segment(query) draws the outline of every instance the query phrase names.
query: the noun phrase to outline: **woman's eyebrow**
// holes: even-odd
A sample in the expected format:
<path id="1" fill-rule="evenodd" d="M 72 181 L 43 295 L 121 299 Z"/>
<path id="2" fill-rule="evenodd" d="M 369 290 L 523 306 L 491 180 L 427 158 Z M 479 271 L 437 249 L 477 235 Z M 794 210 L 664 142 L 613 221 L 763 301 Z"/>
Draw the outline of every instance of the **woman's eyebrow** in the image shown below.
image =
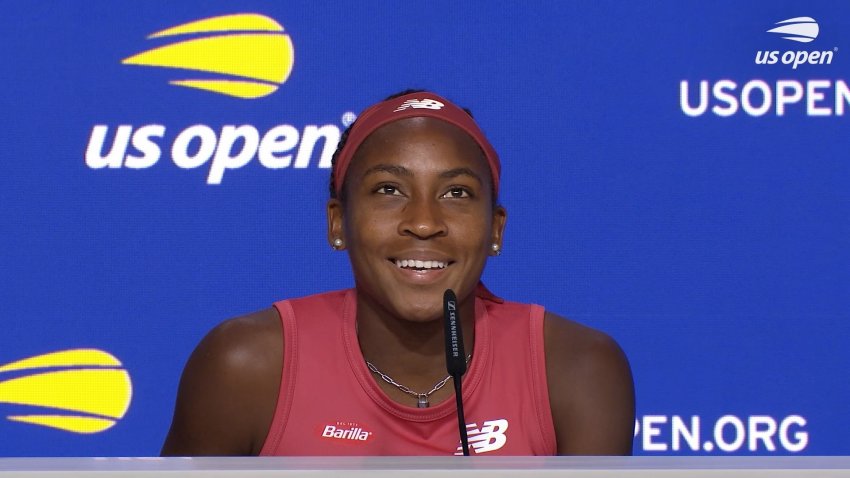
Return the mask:
<path id="1" fill-rule="evenodd" d="M 477 180 L 481 184 L 483 184 L 482 178 L 471 169 L 466 167 L 459 167 L 461 168 L 456 168 L 442 172 L 438 177 L 446 179 L 454 178 L 460 176 L 469 176 Z"/>
<path id="2" fill-rule="evenodd" d="M 364 178 L 372 174 L 383 173 L 387 173 L 398 176 L 409 177 L 413 177 L 414 173 L 409 169 L 399 165 L 383 164 L 378 164 L 367 169 L 363 174 Z M 468 176 L 483 184 L 481 177 L 471 169 L 466 167 L 461 167 L 444 171 L 439 174 L 440 179 L 449 179 L 461 176 Z"/>
<path id="3" fill-rule="evenodd" d="M 363 173 L 363 177 L 376 173 L 383 172 L 399 176 L 412 177 L 414 173 L 407 168 L 397 165 L 379 164 L 369 168 Z"/>

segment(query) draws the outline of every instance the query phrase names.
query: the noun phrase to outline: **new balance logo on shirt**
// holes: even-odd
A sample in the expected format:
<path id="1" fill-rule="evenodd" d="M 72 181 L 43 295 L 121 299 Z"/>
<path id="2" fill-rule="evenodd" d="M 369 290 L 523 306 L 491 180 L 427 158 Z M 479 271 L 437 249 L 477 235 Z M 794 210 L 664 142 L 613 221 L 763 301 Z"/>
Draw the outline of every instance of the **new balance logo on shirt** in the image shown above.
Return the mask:
<path id="1" fill-rule="evenodd" d="M 489 452 L 497 450 L 503 447 L 507 440 L 505 433 L 508 428 L 508 421 L 504 419 L 493 420 L 485 421 L 480 429 L 478 427 L 476 423 L 466 424 L 467 430 L 468 440 L 470 448 L 470 454 L 477 454 Z M 459 444 L 454 455 L 463 455 L 462 446 L 463 445 Z"/>
<path id="2" fill-rule="evenodd" d="M 407 100 L 394 110 L 394 112 L 402 111 L 409 108 L 420 109 L 427 109 L 438 110 L 444 107 L 444 103 L 431 99 L 424 99 L 422 100 L 414 99 Z"/>

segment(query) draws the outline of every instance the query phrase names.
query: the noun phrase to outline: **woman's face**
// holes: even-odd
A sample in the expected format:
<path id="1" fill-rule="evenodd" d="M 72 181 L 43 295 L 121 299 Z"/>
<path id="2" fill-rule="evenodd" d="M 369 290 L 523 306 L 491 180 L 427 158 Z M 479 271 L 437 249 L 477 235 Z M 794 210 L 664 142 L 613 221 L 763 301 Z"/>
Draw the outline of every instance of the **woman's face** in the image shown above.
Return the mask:
<path id="1" fill-rule="evenodd" d="M 493 243 L 500 244 L 506 216 L 503 208 L 493 206 L 490 170 L 481 150 L 472 138 L 455 126 L 437 119 L 418 117 L 393 122 L 378 129 L 361 145 L 347 173 L 344 201 L 332 200 L 328 204 L 329 239 L 342 238 L 349 254 L 360 299 L 370 301 L 369 305 L 402 319 L 421 322 L 440 318 L 442 314 L 442 299 L 445 289 L 453 288 L 462 303 L 470 296 L 478 283 Z"/>

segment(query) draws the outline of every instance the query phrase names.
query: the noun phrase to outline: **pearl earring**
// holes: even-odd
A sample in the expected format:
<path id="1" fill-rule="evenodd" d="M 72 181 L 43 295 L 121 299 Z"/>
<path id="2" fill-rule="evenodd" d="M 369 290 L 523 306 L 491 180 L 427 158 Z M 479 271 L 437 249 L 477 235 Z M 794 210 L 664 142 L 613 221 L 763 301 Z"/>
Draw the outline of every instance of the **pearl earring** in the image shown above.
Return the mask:
<path id="1" fill-rule="evenodd" d="M 332 243 L 333 245 L 332 244 L 333 249 L 337 250 L 341 248 L 343 244 L 343 243 L 342 239 L 338 238 L 335 238 Z"/>
<path id="2" fill-rule="evenodd" d="M 494 255 L 499 256 L 497 255 L 501 255 L 501 247 L 498 243 L 494 243 L 491 245 L 491 249 Z"/>

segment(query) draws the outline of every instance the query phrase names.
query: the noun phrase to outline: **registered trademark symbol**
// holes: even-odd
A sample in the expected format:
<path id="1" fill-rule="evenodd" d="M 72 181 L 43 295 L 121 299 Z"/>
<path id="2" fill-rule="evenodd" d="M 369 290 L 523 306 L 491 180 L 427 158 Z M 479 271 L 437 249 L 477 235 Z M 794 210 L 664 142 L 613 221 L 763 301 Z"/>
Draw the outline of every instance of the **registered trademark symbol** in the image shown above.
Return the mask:
<path id="1" fill-rule="evenodd" d="M 343 125 L 347 128 L 348 127 L 357 119 L 357 115 L 351 111 L 344 113 L 341 118 L 341 121 Z"/>

